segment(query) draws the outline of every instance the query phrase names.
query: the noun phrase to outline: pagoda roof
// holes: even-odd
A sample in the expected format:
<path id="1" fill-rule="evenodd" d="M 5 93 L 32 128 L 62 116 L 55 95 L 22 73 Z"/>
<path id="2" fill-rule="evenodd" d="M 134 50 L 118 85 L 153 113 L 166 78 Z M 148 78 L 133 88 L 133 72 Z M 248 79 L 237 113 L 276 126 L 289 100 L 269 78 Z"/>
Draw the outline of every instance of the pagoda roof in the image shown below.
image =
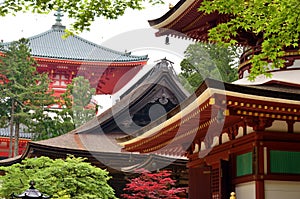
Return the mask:
<path id="1" fill-rule="evenodd" d="M 196 139 L 204 140 L 206 139 L 210 140 L 225 130 L 232 128 L 233 124 L 243 122 L 244 118 L 253 118 L 258 117 L 271 121 L 275 119 L 282 120 L 300 121 L 300 107 L 299 103 L 300 97 L 300 89 L 299 85 L 293 85 L 282 82 L 274 81 L 259 85 L 238 85 L 210 79 L 207 79 L 198 89 L 195 94 L 196 98 L 192 96 L 183 102 L 173 111 L 173 116 L 163 123 L 159 123 L 149 130 L 141 129 L 134 134 L 130 140 L 120 143 L 124 148 L 125 151 L 131 152 L 173 154 L 183 155 L 187 153 L 192 142 Z M 220 113 L 223 115 L 222 122 L 220 122 Z"/>
<path id="2" fill-rule="evenodd" d="M 177 99 L 170 99 L 173 100 L 178 100 L 177 104 L 183 101 L 190 95 L 181 84 L 172 66 L 168 65 L 163 67 L 160 63 L 157 64 L 143 76 L 124 93 L 121 98 L 117 103 L 93 120 L 90 121 L 76 130 L 80 133 L 92 132 L 99 128 L 105 131 L 107 127 L 111 128 L 111 122 L 114 120 L 118 120 L 120 124 L 120 118 L 123 118 L 125 120 L 131 119 L 127 112 L 130 110 L 138 110 L 146 104 L 150 102 L 153 98 L 155 94 L 162 86 L 172 92 Z M 162 61 L 166 61 L 165 57 Z"/>
<path id="3" fill-rule="evenodd" d="M 151 27 L 160 30 L 156 34 L 156 36 L 170 35 L 188 38 L 191 38 L 202 41 L 207 41 L 207 37 L 208 29 L 216 25 L 221 15 L 214 13 L 208 14 L 208 15 L 198 11 L 198 7 L 199 8 L 203 0 L 180 0 L 177 4 L 166 13 L 159 18 L 148 21 Z"/>
<path id="4" fill-rule="evenodd" d="M 132 62 L 143 61 L 148 60 L 148 56 L 136 56 L 129 54 L 131 53 L 120 52 L 110 49 L 94 43 L 76 35 L 71 35 L 64 39 L 65 31 L 64 26 L 58 26 L 53 25 L 51 29 L 39 34 L 28 38 L 29 40 L 29 46 L 31 50 L 31 55 L 35 57 L 42 58 L 60 59 L 67 60 L 71 60 L 93 62 L 123 62 Z M 1 44 L 5 47 L 13 42 L 6 42 Z"/>
<path id="5" fill-rule="evenodd" d="M 229 15 L 221 14 L 217 12 L 213 12 L 209 14 L 204 13 L 203 11 L 199 11 L 199 7 L 200 7 L 203 0 L 180 0 L 177 4 L 166 13 L 160 17 L 156 19 L 150 20 L 148 22 L 150 26 L 159 30 L 156 32 L 156 36 L 170 35 L 176 37 L 191 39 L 204 42 L 208 42 L 208 34 L 209 30 L 221 23 L 227 22 L 231 19 Z M 250 32 L 240 31 L 235 39 L 239 42 L 240 45 L 255 46 L 261 35 L 257 35 Z"/>
<path id="6" fill-rule="evenodd" d="M 175 75 L 172 67 L 162 67 L 158 64 L 145 75 L 143 76 L 148 78 L 142 78 L 144 81 L 134 84 L 130 92 L 114 105 L 110 108 L 85 124 L 71 132 L 64 135 L 46 140 L 35 142 L 36 144 L 47 145 L 55 147 L 83 150 L 120 153 L 122 149 L 115 139 L 126 135 L 123 131 L 116 132 L 110 132 L 113 127 L 127 120 L 131 119 L 128 112 L 133 109 L 137 110 L 141 108 L 153 98 L 151 98 L 154 91 L 159 89 L 159 86 L 164 85 L 176 94 L 178 99 L 178 103 L 182 102 L 188 97 L 189 93 L 180 85 L 179 81 Z M 131 129 L 126 129 L 126 133 L 131 133 Z"/>
<path id="7" fill-rule="evenodd" d="M 98 154 L 99 156 L 104 155 L 105 157 L 109 154 L 129 154 L 122 151 L 122 147 L 117 143 L 116 139 L 128 135 L 125 133 L 132 133 L 132 129 L 126 129 L 124 133 L 122 129 L 116 132 L 112 132 L 113 129 L 125 121 L 132 119 L 128 113 L 129 110 L 139 110 L 153 99 L 153 94 L 161 88 L 161 86 L 173 92 L 179 103 L 183 101 L 188 97 L 189 93 L 181 86 L 171 65 L 162 65 L 158 63 L 147 73 L 141 79 L 144 81 L 138 81 L 122 99 L 110 108 L 85 124 L 66 134 L 45 140 L 30 142 L 27 147 L 26 152 L 21 156 L 24 158 L 33 154 L 34 153 L 29 151 L 42 151 L 45 155 L 51 153 L 55 154 L 55 151 L 59 151 L 59 153 L 64 153 Z M 170 160 L 174 160 L 178 157 L 169 157 Z M 112 157 L 112 155 L 108 155 L 108 156 Z"/>

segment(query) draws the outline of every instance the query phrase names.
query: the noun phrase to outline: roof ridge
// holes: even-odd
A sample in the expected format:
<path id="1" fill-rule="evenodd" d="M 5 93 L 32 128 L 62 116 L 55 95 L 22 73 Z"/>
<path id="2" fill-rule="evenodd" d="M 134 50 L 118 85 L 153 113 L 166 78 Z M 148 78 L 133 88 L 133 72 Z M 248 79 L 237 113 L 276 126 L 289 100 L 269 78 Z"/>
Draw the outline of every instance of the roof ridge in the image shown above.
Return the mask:
<path id="1" fill-rule="evenodd" d="M 124 56 L 126 56 L 136 58 L 143 57 L 148 58 L 148 55 L 139 56 L 137 55 L 131 55 L 131 53 L 128 53 L 124 52 L 124 53 L 120 51 L 114 50 L 110 48 L 103 46 L 99 44 L 97 44 L 84 38 L 77 35 L 73 35 L 71 36 L 75 37 L 80 40 L 88 44 L 92 45 L 96 47 L 98 47 L 104 50 L 117 54 Z"/>

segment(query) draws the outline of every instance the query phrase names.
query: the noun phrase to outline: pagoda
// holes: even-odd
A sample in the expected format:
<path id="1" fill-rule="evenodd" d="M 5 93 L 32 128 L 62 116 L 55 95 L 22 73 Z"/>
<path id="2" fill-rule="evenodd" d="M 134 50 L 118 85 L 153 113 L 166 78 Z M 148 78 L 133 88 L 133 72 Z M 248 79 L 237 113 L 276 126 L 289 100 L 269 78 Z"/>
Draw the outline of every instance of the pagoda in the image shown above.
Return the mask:
<path id="1" fill-rule="evenodd" d="M 56 15 L 56 22 L 50 30 L 28 38 L 32 57 L 38 62 L 37 71 L 40 73 L 47 73 L 50 80 L 49 89 L 54 91 L 54 96 L 58 97 L 66 91 L 67 85 L 72 83 L 72 79 L 78 76 L 83 76 L 90 81 L 91 87 L 96 88 L 96 95 L 107 94 L 111 95 L 117 92 L 139 72 L 148 61 L 148 56 L 135 56 L 128 53 L 122 53 L 96 44 L 75 35 L 64 38 L 65 32 L 65 27 L 61 23 L 62 14 L 59 9 Z M 8 157 L 9 142 L 8 129 L 0 129 L 1 148 L 0 159 Z M 22 138 L 21 136 L 19 144 L 19 154 L 23 153 L 30 138 L 29 136 Z M 5 77 L 0 75 L 0 84 L 8 80 Z M 12 42 L 0 43 L 4 48 L 9 46 Z M 52 108 L 61 108 L 57 105 L 53 105 Z M 0 51 L 0 56 L 4 54 Z M 2 134 L 3 131 L 7 132 Z"/>
<path id="2" fill-rule="evenodd" d="M 179 179 L 179 185 L 183 186 L 187 186 L 186 157 L 175 155 L 167 156 L 159 154 L 142 155 L 137 153 L 123 152 L 121 147 L 117 142 L 128 140 L 134 132 L 146 126 L 152 128 L 151 123 L 157 119 L 161 123 L 173 115 L 171 114 L 166 116 L 166 118 L 161 116 L 173 110 L 176 106 L 182 102 L 190 95 L 181 85 L 172 65 L 174 63 L 164 58 L 163 58 L 123 94 L 120 100 L 110 108 L 82 126 L 66 134 L 53 138 L 41 141 L 29 142 L 26 149 L 22 155 L 17 158 L 4 160 L 0 161 L 0 165 L 5 166 L 20 162 L 24 159 L 42 156 L 47 156 L 51 158 L 64 158 L 69 154 L 79 157 L 84 157 L 95 166 L 108 170 L 113 177 L 109 182 L 119 197 L 127 183 L 126 178 L 132 175 L 136 170 L 143 169 L 154 171 L 165 168 L 169 169 L 173 171 L 173 175 Z"/>
<path id="3" fill-rule="evenodd" d="M 49 89 L 54 90 L 54 96 L 59 96 L 65 92 L 67 85 L 71 83 L 73 78 L 79 76 L 83 76 L 90 81 L 91 87 L 96 88 L 96 94 L 113 94 L 118 91 L 138 73 L 147 62 L 148 58 L 147 55 L 143 56 L 135 56 L 128 52 L 119 52 L 99 45 L 84 39 L 76 35 L 71 35 L 64 39 L 65 31 L 65 27 L 61 23 L 62 14 L 59 9 L 56 14 L 56 22 L 50 30 L 28 38 L 32 57 L 38 62 L 37 71 L 40 73 L 47 73 L 51 81 Z M 2 43 L 3 47 L 10 45 L 11 42 Z"/>
<path id="4" fill-rule="evenodd" d="M 231 192 L 235 192 L 237 198 L 248 199 L 279 199 L 284 198 L 295 199 L 300 197 L 300 171 L 299 167 L 300 157 L 300 112 L 299 49 L 285 49 L 285 67 L 270 71 L 272 78 L 260 76 L 254 82 L 250 82 L 247 77 L 251 69 L 250 59 L 255 54 L 259 53 L 261 48 L 262 35 L 249 32 L 241 31 L 236 38 L 239 44 L 248 48 L 240 58 L 239 73 L 239 81 L 228 83 L 211 79 L 206 79 L 195 92 L 196 98 L 188 98 L 172 111 L 172 116 L 163 123 L 150 124 L 156 128 L 141 129 L 132 134 L 130 139 L 121 143 L 123 150 L 130 152 L 139 152 L 145 154 L 185 154 L 188 159 L 187 165 L 189 172 L 189 198 L 196 199 L 200 198 L 209 199 L 226 199 L 231 198 Z M 208 31 L 220 23 L 228 21 L 230 17 L 216 13 L 206 14 L 198 11 L 202 0 L 181 0 L 161 18 L 149 21 L 150 25 L 158 30 L 157 36 L 173 35 L 180 37 L 189 37 L 195 40 L 204 42 L 208 41 Z"/>

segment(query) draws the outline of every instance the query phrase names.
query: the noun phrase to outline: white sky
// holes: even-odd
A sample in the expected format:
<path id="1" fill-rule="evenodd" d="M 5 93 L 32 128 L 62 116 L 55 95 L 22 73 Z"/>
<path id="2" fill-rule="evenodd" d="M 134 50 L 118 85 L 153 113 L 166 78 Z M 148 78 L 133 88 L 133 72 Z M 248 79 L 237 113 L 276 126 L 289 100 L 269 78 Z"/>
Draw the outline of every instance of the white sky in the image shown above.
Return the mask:
<path id="1" fill-rule="evenodd" d="M 115 20 L 108 20 L 100 18 L 93 22 L 90 31 L 86 31 L 78 35 L 83 38 L 106 47 L 123 52 L 125 51 L 131 51 L 133 55 L 143 55 L 147 54 L 149 57 L 148 65 L 141 71 L 141 75 L 154 65 L 156 60 L 161 59 L 165 57 L 175 63 L 174 65 L 176 72 L 180 72 L 180 62 L 183 57 L 183 52 L 191 41 L 183 40 L 170 37 L 170 45 L 165 45 L 165 37 L 155 37 L 156 30 L 150 27 L 148 20 L 159 18 L 169 10 L 169 3 L 175 5 L 179 0 L 166 0 L 165 4 L 161 5 L 150 6 L 145 9 L 140 11 L 127 9 L 124 15 Z M 16 16 L 10 16 L 0 17 L 0 40 L 7 42 L 36 35 L 45 31 L 49 30 L 54 23 L 56 18 L 53 12 L 47 15 L 42 15 L 27 13 L 21 13 Z M 62 24 L 68 27 L 71 21 L 66 15 L 62 19 Z M 118 98 L 116 96 L 113 100 Z"/>

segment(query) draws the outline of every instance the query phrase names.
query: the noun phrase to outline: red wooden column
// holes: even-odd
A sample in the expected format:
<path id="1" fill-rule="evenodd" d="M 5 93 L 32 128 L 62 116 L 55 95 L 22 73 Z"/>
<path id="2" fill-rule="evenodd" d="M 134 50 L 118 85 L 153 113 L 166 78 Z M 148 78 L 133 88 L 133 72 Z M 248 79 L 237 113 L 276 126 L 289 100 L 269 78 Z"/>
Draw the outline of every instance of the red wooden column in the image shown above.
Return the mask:
<path id="1" fill-rule="evenodd" d="M 207 199 L 211 198 L 211 168 L 206 166 L 200 166 L 202 167 L 190 168 L 189 169 L 189 198 L 192 199 L 198 199 L 200 198 Z"/>
<path id="2" fill-rule="evenodd" d="M 264 157 L 263 142 L 261 141 L 257 142 L 256 141 L 254 148 L 254 154 L 253 159 L 254 165 L 255 185 L 256 199 L 265 199 L 264 179 L 265 176 L 264 171 Z"/>

